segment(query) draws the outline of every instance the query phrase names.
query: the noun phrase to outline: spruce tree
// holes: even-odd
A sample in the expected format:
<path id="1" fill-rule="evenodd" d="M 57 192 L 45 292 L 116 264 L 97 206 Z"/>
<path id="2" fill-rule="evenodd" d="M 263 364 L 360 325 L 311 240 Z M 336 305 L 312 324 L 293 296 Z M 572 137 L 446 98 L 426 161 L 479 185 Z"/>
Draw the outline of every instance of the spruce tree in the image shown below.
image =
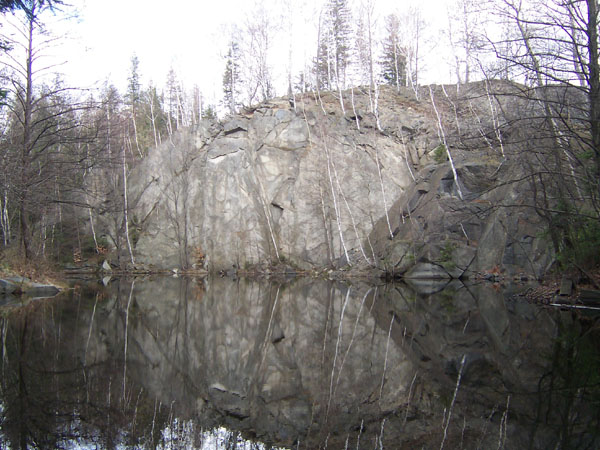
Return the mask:
<path id="1" fill-rule="evenodd" d="M 223 75 L 223 90 L 224 96 L 223 101 L 223 105 L 231 114 L 235 113 L 240 105 L 239 100 L 241 83 L 239 62 L 240 60 L 240 56 L 239 45 L 233 39 L 230 43 L 228 51 L 225 57 L 225 69 Z"/>
<path id="2" fill-rule="evenodd" d="M 400 31 L 399 20 L 396 15 L 392 14 L 385 18 L 385 25 L 386 35 L 383 44 L 383 54 L 381 64 L 381 75 L 385 83 L 398 87 L 405 85 L 406 73 L 406 58 L 402 51 L 400 43 Z"/>
<path id="3" fill-rule="evenodd" d="M 346 72 L 350 59 L 351 37 L 351 13 L 347 0 L 328 0 L 322 24 L 319 34 L 319 43 L 317 56 L 315 66 L 319 86 L 323 88 L 331 89 L 334 81 L 338 87 L 344 87 L 345 84 Z"/>

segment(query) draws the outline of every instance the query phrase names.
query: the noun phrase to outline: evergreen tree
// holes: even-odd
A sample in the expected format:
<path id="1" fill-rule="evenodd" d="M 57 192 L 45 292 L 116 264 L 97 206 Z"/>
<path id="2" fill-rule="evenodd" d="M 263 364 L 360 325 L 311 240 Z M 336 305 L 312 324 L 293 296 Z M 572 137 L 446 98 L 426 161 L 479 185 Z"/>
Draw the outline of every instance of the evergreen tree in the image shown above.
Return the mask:
<path id="1" fill-rule="evenodd" d="M 387 84 L 395 86 L 398 88 L 405 85 L 406 75 L 406 58 L 402 51 L 400 41 L 400 25 L 398 17 L 393 13 L 385 18 L 385 27 L 386 35 L 383 44 L 383 54 L 381 64 L 381 75 L 383 79 Z"/>
<path id="2" fill-rule="evenodd" d="M 30 16 L 33 14 L 32 10 L 39 6 L 40 8 L 45 6 L 51 9 L 55 9 L 58 5 L 62 5 L 65 3 L 61 0 L 53 0 L 37 1 L 35 6 L 31 6 L 33 2 L 25 0 L 0 0 L 0 13 L 4 13 L 10 11 L 19 10 L 19 9 L 23 11 Z"/>
<path id="3" fill-rule="evenodd" d="M 333 80 L 339 88 L 345 87 L 346 71 L 350 61 L 351 19 L 351 15 L 347 0 L 328 0 L 322 24 L 320 27 L 319 38 L 319 43 L 315 69 L 317 73 L 318 83 L 320 87 L 331 89 Z"/>
<path id="4" fill-rule="evenodd" d="M 142 105 L 145 121 L 151 129 L 151 133 L 154 144 L 156 147 L 162 143 L 162 137 L 168 134 L 168 129 L 167 124 L 168 120 L 164 109 L 163 102 L 164 104 L 163 96 L 159 94 L 156 87 L 151 85 L 143 92 L 142 99 Z"/>
<path id="5" fill-rule="evenodd" d="M 131 67 L 128 79 L 128 84 L 125 99 L 129 108 L 129 111 L 132 128 L 133 139 L 136 149 L 141 157 L 148 146 L 144 141 L 143 137 L 139 131 L 141 123 L 139 115 L 139 111 L 141 99 L 141 87 L 139 71 L 139 61 L 136 55 L 134 54 L 131 59 Z"/>
<path id="6" fill-rule="evenodd" d="M 239 63 L 240 59 L 240 52 L 238 43 L 233 39 L 230 43 L 228 51 L 225 57 L 225 70 L 223 74 L 223 91 L 224 95 L 223 102 L 224 107 L 232 114 L 235 113 L 240 105 L 239 99 L 241 94 L 240 89 L 241 84 L 240 71 L 240 67 Z"/>
<path id="7" fill-rule="evenodd" d="M 213 120 L 217 119 L 216 107 L 212 105 L 209 104 L 202 112 L 202 118 L 204 119 L 208 119 Z"/>
<path id="8" fill-rule="evenodd" d="M 131 64 L 130 73 L 128 79 L 127 91 L 126 96 L 126 100 L 129 106 L 133 109 L 139 104 L 141 97 L 141 87 L 139 71 L 139 59 L 134 53 L 131 59 Z"/>

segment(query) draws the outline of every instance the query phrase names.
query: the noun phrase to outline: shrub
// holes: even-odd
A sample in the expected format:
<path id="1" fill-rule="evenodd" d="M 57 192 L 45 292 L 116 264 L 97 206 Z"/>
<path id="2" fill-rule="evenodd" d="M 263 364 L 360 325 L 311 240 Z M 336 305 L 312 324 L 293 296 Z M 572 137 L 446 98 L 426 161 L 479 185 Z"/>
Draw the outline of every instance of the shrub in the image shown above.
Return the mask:
<path id="1" fill-rule="evenodd" d="M 448 241 L 446 241 L 443 248 L 440 250 L 439 263 L 447 270 L 451 270 L 455 268 L 455 264 L 453 260 L 453 253 L 456 247 L 455 243 Z"/>
<path id="2" fill-rule="evenodd" d="M 448 160 L 448 157 L 446 148 L 444 144 L 439 144 L 433 151 L 433 157 L 434 161 L 438 164 L 441 164 Z"/>

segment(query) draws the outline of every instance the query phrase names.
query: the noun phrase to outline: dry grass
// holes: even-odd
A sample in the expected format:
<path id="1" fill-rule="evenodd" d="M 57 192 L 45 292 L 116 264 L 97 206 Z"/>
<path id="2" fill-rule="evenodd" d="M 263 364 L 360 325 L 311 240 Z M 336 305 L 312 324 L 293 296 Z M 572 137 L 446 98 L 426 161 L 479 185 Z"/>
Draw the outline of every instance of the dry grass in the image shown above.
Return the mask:
<path id="1" fill-rule="evenodd" d="M 0 252 L 0 278 L 15 276 L 21 276 L 29 279 L 35 282 L 46 284 L 50 284 L 60 287 L 65 284 L 60 281 L 62 277 L 61 273 L 56 269 L 55 265 L 44 258 L 38 258 L 31 260 L 27 260 L 18 249 L 10 248 Z"/>

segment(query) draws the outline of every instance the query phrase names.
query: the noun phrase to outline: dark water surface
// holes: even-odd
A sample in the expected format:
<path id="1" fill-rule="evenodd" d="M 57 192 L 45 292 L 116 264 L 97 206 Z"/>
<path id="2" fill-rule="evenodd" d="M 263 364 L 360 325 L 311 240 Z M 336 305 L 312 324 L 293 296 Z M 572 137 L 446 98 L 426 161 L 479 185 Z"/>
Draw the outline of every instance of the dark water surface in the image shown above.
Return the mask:
<path id="1" fill-rule="evenodd" d="M 2 316 L 2 387 L 0 395 L 0 448 L 99 448 L 190 449 L 194 448 L 389 449 L 600 448 L 600 333 L 597 319 L 531 305 L 489 285 L 465 286 L 459 283 L 434 294 L 434 286 L 348 284 L 304 279 L 276 283 L 225 279 L 204 280 L 161 278 L 153 280 L 115 280 L 105 288 L 79 287 L 55 299 L 36 301 Z"/>

